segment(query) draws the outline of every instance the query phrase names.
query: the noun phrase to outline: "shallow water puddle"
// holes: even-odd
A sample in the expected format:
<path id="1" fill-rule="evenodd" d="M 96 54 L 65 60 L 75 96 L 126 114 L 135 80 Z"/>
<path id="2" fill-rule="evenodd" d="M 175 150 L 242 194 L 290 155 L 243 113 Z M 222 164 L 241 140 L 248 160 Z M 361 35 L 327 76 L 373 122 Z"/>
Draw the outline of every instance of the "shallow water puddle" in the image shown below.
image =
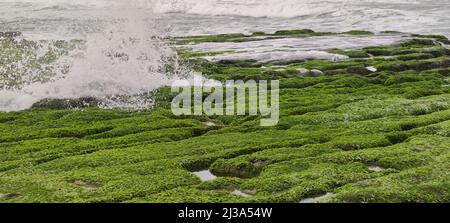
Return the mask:
<path id="1" fill-rule="evenodd" d="M 231 193 L 233 194 L 244 197 L 252 197 L 254 196 L 247 193 L 245 193 L 239 190 L 235 190 Z"/>
<path id="2" fill-rule="evenodd" d="M 215 179 L 218 178 L 214 175 L 208 170 L 205 170 L 201 171 L 193 172 L 193 174 L 199 177 L 201 181 L 210 181 Z"/>
<path id="3" fill-rule="evenodd" d="M 207 121 L 209 122 L 202 122 L 203 125 L 210 126 L 215 126 L 219 124 L 213 122 Z"/>
<path id="4" fill-rule="evenodd" d="M 373 66 L 369 66 L 365 68 L 370 71 L 375 72 L 377 71 L 377 68 Z"/>
<path id="5" fill-rule="evenodd" d="M 333 193 L 326 193 L 326 194 L 321 196 L 310 198 L 304 199 L 299 202 L 300 203 L 317 203 L 321 201 L 325 201 L 333 196 Z"/>
<path id="6" fill-rule="evenodd" d="M 379 172 L 383 170 L 383 168 L 379 166 L 370 166 L 368 169 L 371 171 L 375 172 Z"/>
<path id="7" fill-rule="evenodd" d="M 333 35 L 335 36 L 318 36 L 295 38 L 265 39 L 263 40 L 243 42 L 212 42 L 187 45 L 187 47 L 192 48 L 193 52 L 234 52 L 213 56 L 206 56 L 202 58 L 212 61 L 231 60 L 256 60 L 260 62 L 266 62 L 311 59 L 323 59 L 337 61 L 349 59 L 347 56 L 326 52 L 329 50 L 337 48 L 342 49 L 358 49 L 370 46 L 382 46 L 394 44 L 404 38 L 400 35 L 385 35 L 363 36 Z"/>

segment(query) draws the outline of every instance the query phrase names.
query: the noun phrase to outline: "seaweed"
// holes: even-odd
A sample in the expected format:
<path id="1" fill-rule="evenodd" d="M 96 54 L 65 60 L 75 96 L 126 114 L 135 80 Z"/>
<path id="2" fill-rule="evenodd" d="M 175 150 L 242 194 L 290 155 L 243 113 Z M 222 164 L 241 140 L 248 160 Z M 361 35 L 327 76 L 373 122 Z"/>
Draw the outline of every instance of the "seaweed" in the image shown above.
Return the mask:
<path id="1" fill-rule="evenodd" d="M 251 61 L 212 62 L 196 58 L 201 55 L 185 49 L 180 50 L 183 60 L 195 70 L 211 78 L 222 80 L 237 79 L 280 80 L 280 121 L 276 127 L 259 127 L 259 116 L 174 116 L 170 110 L 170 102 L 175 95 L 166 87 L 147 94 L 157 102 L 152 109 L 138 110 L 106 109 L 99 107 L 101 100 L 94 98 L 64 99 L 46 99 L 36 103 L 29 109 L 16 112 L 0 113 L 0 202 L 298 202 L 308 198 L 329 194 L 329 202 L 450 202 L 448 161 L 450 157 L 450 91 L 448 85 L 450 52 L 435 41 L 446 43 L 445 37 L 433 35 L 412 35 L 412 39 L 390 46 L 374 46 L 361 49 L 347 50 L 333 49 L 329 51 L 350 56 L 347 61 L 310 60 L 290 62 L 281 67 L 270 64 L 256 64 Z M 299 37 L 318 35 L 339 35 L 335 33 L 320 33 L 309 30 L 285 30 L 270 34 L 256 32 L 251 35 L 233 34 L 177 38 L 178 43 L 240 41 L 258 41 L 250 37 L 276 38 Z M 0 52 L 10 55 L 0 66 L 10 63 L 32 50 L 35 45 L 32 41 L 16 42 L 6 39 L 0 39 Z M 53 60 L 71 44 L 64 41 L 54 43 L 60 50 L 41 59 L 39 63 L 47 63 Z M 218 176 L 214 181 L 201 182 L 192 172 L 207 169 Z M 323 71 L 323 75 L 316 76 L 299 72 L 300 68 Z M 350 31 L 347 35 L 377 35 L 364 31 Z M 231 194 L 235 189 L 253 196 L 244 197 Z M 215 126 L 204 125 L 206 121 L 219 124 Z M 380 171 L 370 171 L 373 166 L 380 167 Z M 366 69 L 370 66 L 376 67 L 376 71 Z"/>

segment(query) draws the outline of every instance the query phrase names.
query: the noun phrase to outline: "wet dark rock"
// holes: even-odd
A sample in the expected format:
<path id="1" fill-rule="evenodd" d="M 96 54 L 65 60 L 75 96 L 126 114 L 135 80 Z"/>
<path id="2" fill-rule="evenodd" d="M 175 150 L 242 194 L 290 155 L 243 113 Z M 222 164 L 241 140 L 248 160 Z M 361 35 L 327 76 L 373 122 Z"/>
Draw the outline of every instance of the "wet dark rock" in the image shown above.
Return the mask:
<path id="1" fill-rule="evenodd" d="M 13 38 L 21 36 L 23 34 L 20 32 L 11 31 L 9 32 L 0 32 L 0 38 Z"/>
<path id="2" fill-rule="evenodd" d="M 218 160 L 212 164 L 211 168 L 211 172 L 216 175 L 218 176 L 231 177 L 246 178 L 250 178 L 255 176 L 258 175 L 261 170 L 261 169 L 252 163 L 247 161 L 235 160 L 230 160 L 220 159 Z"/>
<path id="3" fill-rule="evenodd" d="M 6 194 L 0 195 L 0 199 L 10 200 L 11 199 L 15 199 L 23 196 L 21 195 L 23 194 L 17 193 L 10 193 Z"/>
<path id="4" fill-rule="evenodd" d="M 362 75 L 368 75 L 372 73 L 372 71 L 368 70 L 366 67 L 362 66 L 352 66 L 354 67 L 349 67 L 347 68 L 347 72 L 350 73 Z"/>

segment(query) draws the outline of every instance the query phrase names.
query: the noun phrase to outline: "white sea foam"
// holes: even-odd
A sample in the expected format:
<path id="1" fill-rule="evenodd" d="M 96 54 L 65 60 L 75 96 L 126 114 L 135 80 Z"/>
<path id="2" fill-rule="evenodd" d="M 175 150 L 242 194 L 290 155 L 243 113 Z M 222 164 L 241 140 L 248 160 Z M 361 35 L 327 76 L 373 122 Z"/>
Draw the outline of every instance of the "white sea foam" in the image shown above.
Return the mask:
<path id="1" fill-rule="evenodd" d="M 342 49 L 356 49 L 376 45 L 391 45 L 403 39 L 402 35 L 387 35 L 365 36 L 332 35 L 330 36 L 318 36 L 299 38 L 294 38 L 272 39 L 243 42 L 211 42 L 187 45 L 195 52 L 211 52 L 232 51 L 237 52 L 260 51 L 269 51 L 276 49 L 287 51 L 296 51 L 301 50 L 305 51 L 312 50 L 326 50 L 335 48 Z"/>
<path id="2" fill-rule="evenodd" d="M 233 61 L 237 60 L 244 61 L 254 60 L 258 62 L 265 63 L 282 63 L 292 61 L 304 60 L 319 59 L 325 60 L 340 61 L 347 60 L 348 56 L 330 53 L 322 51 L 273 51 L 269 52 L 261 52 L 239 53 L 233 53 L 215 56 L 208 56 L 202 57 L 210 61 Z"/>
<path id="3" fill-rule="evenodd" d="M 348 57 L 341 55 L 327 52 L 327 50 L 338 48 L 339 49 L 357 49 L 369 46 L 378 45 L 391 45 L 403 39 L 402 35 L 387 35 L 365 36 L 358 36 L 339 35 L 335 36 L 321 36 L 297 38 L 272 39 L 243 42 L 215 42 L 186 45 L 195 52 L 228 52 L 214 56 L 204 56 L 203 58 L 211 61 L 232 60 L 255 60 L 261 62 L 281 62 L 310 59 L 321 59 L 337 61 L 348 59 Z"/>
<path id="4" fill-rule="evenodd" d="M 151 90 L 170 84 L 171 80 L 190 75 L 189 71 L 182 68 L 178 63 L 175 51 L 160 37 L 163 32 L 142 17 L 140 11 L 132 7 L 124 6 L 114 12 L 116 19 L 104 27 L 101 33 L 89 34 L 86 40 L 86 46 L 82 49 L 73 51 L 70 55 L 56 62 L 56 64 L 63 62 L 69 67 L 69 73 L 59 73 L 54 70 L 53 76 L 45 81 L 27 82 L 18 86 L 0 91 L 0 111 L 7 111 L 26 109 L 39 100 L 46 98 L 76 98 L 90 96 L 99 98 L 104 101 L 104 106 L 113 107 L 127 107 L 138 108 L 151 106 L 152 101 L 141 96 Z M 36 69 L 29 72 L 25 72 L 24 75 L 35 75 Z M 121 96 L 127 96 L 130 100 L 123 101 Z M 15 64 L 20 64 L 24 61 L 19 61 Z M 26 60 L 26 55 L 22 58 Z"/>

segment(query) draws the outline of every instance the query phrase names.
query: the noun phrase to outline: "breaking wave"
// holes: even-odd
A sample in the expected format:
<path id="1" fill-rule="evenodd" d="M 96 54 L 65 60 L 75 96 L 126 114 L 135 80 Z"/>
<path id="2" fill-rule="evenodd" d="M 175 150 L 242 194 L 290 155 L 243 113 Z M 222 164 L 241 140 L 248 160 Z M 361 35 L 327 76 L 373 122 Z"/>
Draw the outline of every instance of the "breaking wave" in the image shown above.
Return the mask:
<path id="1" fill-rule="evenodd" d="M 245 0 L 247 1 L 239 0 L 134 0 L 127 2 L 128 6 L 132 6 L 143 9 L 150 9 L 155 13 L 179 13 L 209 15 L 230 15 L 260 17 L 298 17 L 311 15 L 320 16 L 326 16 L 332 14 L 343 16 L 352 11 L 354 12 L 363 10 L 367 12 L 372 8 L 384 9 L 387 13 L 411 11 L 432 7 L 437 10 L 444 8 L 448 1 L 444 0 L 363 0 L 356 1 L 352 0 Z M 28 4 L 33 6 L 35 10 L 51 9 L 58 8 L 62 9 L 67 8 L 115 8 L 123 6 L 123 0 L 79 0 L 75 1 L 67 0 L 3 0 L 5 3 Z"/>
<path id="2" fill-rule="evenodd" d="M 18 53 L 19 58 L 7 58 L 11 60 L 9 66 L 0 71 L 3 76 L 0 81 L 0 111 L 12 111 L 26 109 L 39 100 L 49 98 L 69 98 L 92 97 L 100 99 L 105 107 L 149 108 L 153 102 L 151 98 L 144 97 L 148 92 L 171 83 L 171 80 L 190 75 L 190 71 L 179 65 L 176 53 L 165 39 L 164 31 L 151 21 L 147 20 L 143 13 L 135 8 L 127 6 L 119 8 L 111 14 L 115 16 L 103 27 L 102 32 L 87 34 L 86 39 L 81 41 L 60 41 L 50 40 L 30 41 L 23 39 L 8 40 L 13 51 Z M 12 53 L 4 56 L 9 57 L 17 56 Z M 53 61 L 52 57 L 60 57 Z"/>

